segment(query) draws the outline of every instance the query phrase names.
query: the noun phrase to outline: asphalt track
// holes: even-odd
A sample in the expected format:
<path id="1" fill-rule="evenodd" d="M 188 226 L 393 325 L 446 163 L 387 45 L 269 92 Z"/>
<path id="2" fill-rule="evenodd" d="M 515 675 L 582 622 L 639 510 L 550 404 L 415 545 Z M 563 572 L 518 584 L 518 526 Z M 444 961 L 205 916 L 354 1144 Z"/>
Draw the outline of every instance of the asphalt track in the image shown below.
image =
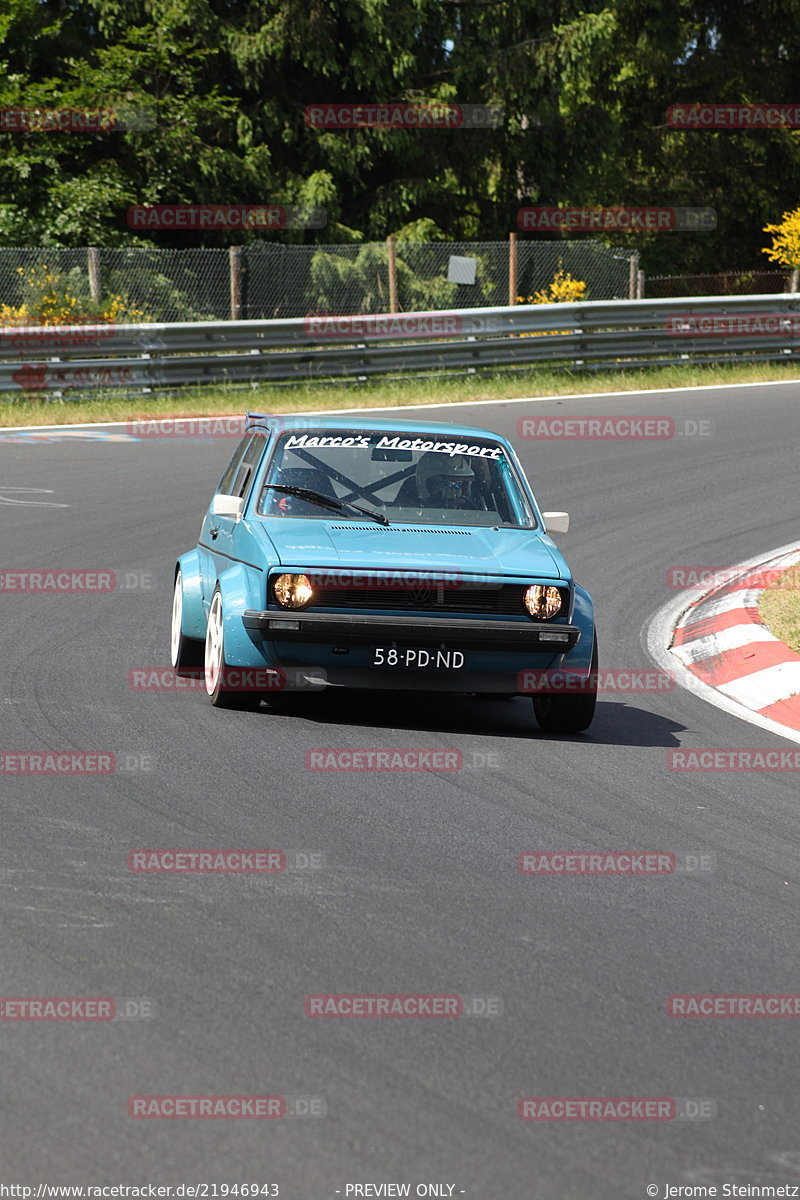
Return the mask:
<path id="1" fill-rule="evenodd" d="M 680 774 L 666 768 L 667 750 L 680 747 L 790 746 L 682 691 L 603 697 L 588 735 L 556 740 L 536 731 L 528 701 L 325 695 L 249 714 L 213 710 L 202 695 L 131 691 L 129 669 L 167 664 L 171 580 L 175 555 L 194 544 L 204 507 L 233 445 L 230 440 L 146 439 L 136 442 L 0 442 L 1 543 L 3 568 L 101 568 L 153 584 L 104 595 L 0 595 L 3 751 L 111 751 L 134 770 L 100 778 L 1 777 L 0 956 L 4 996 L 105 996 L 151 999 L 153 1018 L 103 1023 L 0 1022 L 3 1117 L 0 1180 L 17 1183 L 277 1182 L 284 1199 L 329 1200 L 356 1183 L 441 1183 L 475 1200 L 609 1200 L 644 1197 L 647 1185 L 744 1184 L 800 1184 L 796 1020 L 670 1019 L 664 1005 L 669 994 L 797 992 L 798 790 L 796 773 Z M 642 630 L 667 598 L 666 569 L 677 564 L 729 565 L 798 537 L 797 409 L 800 384 L 426 410 L 418 419 L 465 421 L 513 436 L 543 508 L 570 510 L 574 530 L 560 541 L 578 578 L 595 596 L 603 666 L 647 666 Z M 132 874 L 126 856 L 138 847 L 264 847 L 323 852 L 326 868 L 266 877 Z M 315 1020 L 304 1016 L 304 996 L 323 992 L 433 992 L 502 997 L 502 1016 L 451 1020 Z M 515 867 L 519 851 L 601 848 L 712 854 L 715 871 L 653 878 L 524 876 Z M 701 1096 L 717 1102 L 717 1117 L 701 1122 L 524 1122 L 516 1101 L 531 1096 Z M 326 1098 L 325 1118 L 278 1120 L 134 1120 L 127 1115 L 128 1096 L 142 1094 L 297 1094 Z M 521 416 L 645 414 L 714 422 L 712 434 L 655 441 L 523 441 L 514 435 Z M 305 770 L 305 751 L 326 747 L 454 747 L 478 765 L 455 772 L 330 774 Z M 26 496 L 69 507 L 14 505 L 12 487 L 52 489 Z"/>

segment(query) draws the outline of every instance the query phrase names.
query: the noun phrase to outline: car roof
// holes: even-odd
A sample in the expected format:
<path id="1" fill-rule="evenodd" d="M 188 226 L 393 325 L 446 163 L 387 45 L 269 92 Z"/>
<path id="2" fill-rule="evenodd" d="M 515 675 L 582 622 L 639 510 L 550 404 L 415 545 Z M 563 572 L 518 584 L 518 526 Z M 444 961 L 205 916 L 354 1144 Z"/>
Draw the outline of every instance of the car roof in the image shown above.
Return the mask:
<path id="1" fill-rule="evenodd" d="M 295 429 L 307 431 L 312 428 L 319 429 L 364 429 L 381 431 L 429 433 L 451 437 L 468 435 L 493 438 L 503 442 L 507 440 L 497 433 L 483 428 L 451 423 L 438 423 L 418 421 L 412 418 L 400 419 L 373 419 L 366 410 L 363 414 L 356 412 L 344 415 L 312 414 L 294 416 L 290 415 L 247 413 L 248 425 L 272 425 L 278 424 L 282 430 L 290 431 Z"/>

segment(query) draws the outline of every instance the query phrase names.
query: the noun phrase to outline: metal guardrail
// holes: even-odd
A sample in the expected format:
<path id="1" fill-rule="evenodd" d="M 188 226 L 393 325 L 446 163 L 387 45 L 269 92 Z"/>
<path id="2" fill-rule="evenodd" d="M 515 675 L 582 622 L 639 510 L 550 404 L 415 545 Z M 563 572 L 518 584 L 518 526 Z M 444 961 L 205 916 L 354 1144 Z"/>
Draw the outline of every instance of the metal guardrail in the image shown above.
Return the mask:
<path id="1" fill-rule="evenodd" d="M 281 320 L 0 328 L 0 392 L 61 394 L 65 391 L 118 388 L 136 389 L 233 382 L 345 379 L 356 380 L 379 374 L 518 367 L 536 365 L 590 368 L 725 362 L 738 360 L 777 361 L 800 356 L 800 294 L 584 302 L 385 315 L 312 317 Z"/>

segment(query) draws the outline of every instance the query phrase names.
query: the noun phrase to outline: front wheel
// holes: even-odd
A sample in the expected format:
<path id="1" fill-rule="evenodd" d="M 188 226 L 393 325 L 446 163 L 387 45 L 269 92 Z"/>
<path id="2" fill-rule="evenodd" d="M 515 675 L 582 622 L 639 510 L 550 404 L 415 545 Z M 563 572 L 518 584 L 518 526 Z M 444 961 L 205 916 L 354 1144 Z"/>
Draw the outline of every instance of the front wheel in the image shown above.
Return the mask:
<path id="1" fill-rule="evenodd" d="M 172 611 L 170 644 L 171 654 L 171 664 L 177 675 L 185 675 L 198 674 L 203 665 L 203 642 L 195 639 L 187 638 L 182 631 L 183 586 L 181 570 L 176 572 Z"/>
<path id="2" fill-rule="evenodd" d="M 209 613 L 205 645 L 204 664 L 205 691 L 214 707 L 233 709 L 245 709 L 258 706 L 261 697 L 260 693 L 246 690 L 243 681 L 244 671 L 231 671 L 225 660 L 222 592 L 217 587 L 213 596 Z M 235 678 L 238 682 L 238 686 L 232 685 Z"/>
<path id="3" fill-rule="evenodd" d="M 589 678 L 586 689 L 577 694 L 546 694 L 532 696 L 534 713 L 539 727 L 546 732 L 570 734 L 584 731 L 592 722 L 596 709 L 598 660 L 597 638 L 595 633 Z"/>

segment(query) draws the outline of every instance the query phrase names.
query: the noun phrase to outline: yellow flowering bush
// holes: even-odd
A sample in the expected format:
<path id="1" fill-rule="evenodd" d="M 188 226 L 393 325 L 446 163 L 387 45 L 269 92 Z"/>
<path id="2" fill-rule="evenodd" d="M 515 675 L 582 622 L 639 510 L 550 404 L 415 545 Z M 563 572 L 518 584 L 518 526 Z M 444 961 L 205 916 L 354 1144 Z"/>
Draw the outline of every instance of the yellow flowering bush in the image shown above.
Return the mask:
<path id="1" fill-rule="evenodd" d="M 763 227 L 763 231 L 774 235 L 772 246 L 762 249 L 763 253 L 767 254 L 771 261 L 777 262 L 781 265 L 794 268 L 800 266 L 800 207 L 790 212 L 785 212 L 782 216 L 781 222 L 776 224 L 768 224 Z"/>
<path id="2" fill-rule="evenodd" d="M 99 304 L 76 295 L 70 283 L 44 263 L 27 269 L 17 268 L 18 273 L 23 277 L 23 302 L 18 306 L 0 303 L 0 326 L 56 326 L 87 323 L 108 324 L 142 322 L 150 319 L 144 312 L 131 304 L 127 297 L 118 294 L 110 296 Z"/>
<path id="3" fill-rule="evenodd" d="M 566 303 L 583 299 L 587 290 L 587 283 L 576 279 L 560 266 L 547 288 L 536 292 L 526 298 L 518 295 L 517 302 L 531 304 L 545 304 L 562 302 Z M 518 336 L 548 336 L 552 333 L 569 333 L 569 330 L 553 330 L 546 334 L 536 333 L 523 333 Z"/>
<path id="4" fill-rule="evenodd" d="M 767 254 L 770 260 L 793 270 L 789 286 L 790 292 L 797 292 L 800 278 L 800 208 L 788 212 L 784 212 L 780 223 L 765 225 L 762 231 L 773 234 L 772 247 L 763 248 L 762 252 Z"/>
<path id="5" fill-rule="evenodd" d="M 521 296 L 517 296 L 518 303 L 539 304 L 562 302 L 571 302 L 583 299 L 587 290 L 587 282 L 575 279 L 571 273 L 560 267 L 555 273 L 553 279 L 546 289 L 538 291 L 526 299 Z"/>

